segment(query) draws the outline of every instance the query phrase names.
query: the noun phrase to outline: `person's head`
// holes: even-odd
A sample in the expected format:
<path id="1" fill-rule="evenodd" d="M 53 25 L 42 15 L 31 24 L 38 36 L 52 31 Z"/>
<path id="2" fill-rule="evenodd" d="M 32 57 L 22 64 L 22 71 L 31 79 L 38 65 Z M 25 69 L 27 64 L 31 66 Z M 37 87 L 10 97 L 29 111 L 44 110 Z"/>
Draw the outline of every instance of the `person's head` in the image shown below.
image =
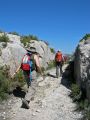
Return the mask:
<path id="1" fill-rule="evenodd" d="M 61 52 L 59 49 L 57 52 Z"/>

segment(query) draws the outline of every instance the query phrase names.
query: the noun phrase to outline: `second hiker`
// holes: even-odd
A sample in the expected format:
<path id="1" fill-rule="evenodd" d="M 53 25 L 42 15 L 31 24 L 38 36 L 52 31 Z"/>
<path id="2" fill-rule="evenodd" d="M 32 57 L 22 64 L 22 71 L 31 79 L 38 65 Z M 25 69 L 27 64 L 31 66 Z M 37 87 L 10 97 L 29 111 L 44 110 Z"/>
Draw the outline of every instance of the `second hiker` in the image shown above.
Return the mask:
<path id="1" fill-rule="evenodd" d="M 58 50 L 55 56 L 56 68 L 56 77 L 59 78 L 57 77 L 62 76 L 63 71 L 62 70 L 62 66 L 63 58 L 62 54 L 60 50 Z"/>

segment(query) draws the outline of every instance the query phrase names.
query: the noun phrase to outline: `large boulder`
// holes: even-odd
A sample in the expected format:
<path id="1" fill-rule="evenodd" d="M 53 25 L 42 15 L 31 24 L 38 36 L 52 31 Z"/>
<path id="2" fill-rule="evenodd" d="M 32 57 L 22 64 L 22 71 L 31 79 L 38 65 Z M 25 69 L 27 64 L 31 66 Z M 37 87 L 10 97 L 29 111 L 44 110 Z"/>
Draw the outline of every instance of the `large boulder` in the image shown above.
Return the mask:
<path id="1" fill-rule="evenodd" d="M 0 66 L 2 66 L 6 65 L 10 66 L 10 74 L 13 75 L 13 74 L 19 66 L 22 59 L 22 58 L 26 52 L 26 51 L 23 47 L 18 44 L 13 43 L 15 44 L 9 43 L 8 42 L 7 47 L 1 49 L 2 51 L 2 53 L 0 57 Z"/>
<path id="2" fill-rule="evenodd" d="M 45 42 L 41 41 L 31 40 L 30 44 L 28 45 L 31 47 L 35 47 L 37 52 L 39 53 L 41 57 L 40 61 L 42 66 L 44 66 L 44 68 L 47 68 L 49 62 L 53 60 L 54 60 L 54 58 L 55 54 L 51 52 L 50 48 L 49 47 Z"/>
<path id="3" fill-rule="evenodd" d="M 0 33 L 0 37 L 1 36 L 5 34 L 9 39 L 11 41 L 6 44 L 5 42 L 0 42 L 0 66 L 7 65 L 11 66 L 10 67 L 10 74 L 12 75 L 18 67 L 19 66 L 23 56 L 24 56 L 24 53 L 25 55 L 27 51 L 25 49 L 22 44 L 20 40 L 20 36 L 10 34 L 6 33 Z M 30 41 L 29 46 L 35 47 L 37 52 L 40 54 L 41 58 L 40 57 L 41 66 L 45 68 L 47 68 L 49 62 L 54 59 L 54 55 L 51 51 L 49 47 L 47 46 L 45 42 L 41 41 L 31 40 L 31 43 Z"/>
<path id="4" fill-rule="evenodd" d="M 81 41 L 80 42 L 76 49 L 75 55 L 74 68 L 74 75 L 77 82 L 81 89 L 83 89 L 86 93 L 87 97 L 89 100 L 90 102 L 90 38 L 89 38 L 86 40 L 84 39 Z"/>

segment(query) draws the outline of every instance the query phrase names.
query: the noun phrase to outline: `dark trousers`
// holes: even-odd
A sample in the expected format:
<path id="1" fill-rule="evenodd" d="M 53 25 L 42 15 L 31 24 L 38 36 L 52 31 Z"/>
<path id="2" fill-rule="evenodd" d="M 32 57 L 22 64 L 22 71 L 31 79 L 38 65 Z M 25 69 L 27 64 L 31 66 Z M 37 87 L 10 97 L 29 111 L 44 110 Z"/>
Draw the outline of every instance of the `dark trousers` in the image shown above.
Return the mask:
<path id="1" fill-rule="evenodd" d="M 62 62 L 56 62 L 56 77 L 62 76 Z"/>
<path id="2" fill-rule="evenodd" d="M 23 73 L 28 87 L 32 84 L 31 83 L 30 76 L 31 78 L 30 74 L 30 70 L 24 70 Z"/>

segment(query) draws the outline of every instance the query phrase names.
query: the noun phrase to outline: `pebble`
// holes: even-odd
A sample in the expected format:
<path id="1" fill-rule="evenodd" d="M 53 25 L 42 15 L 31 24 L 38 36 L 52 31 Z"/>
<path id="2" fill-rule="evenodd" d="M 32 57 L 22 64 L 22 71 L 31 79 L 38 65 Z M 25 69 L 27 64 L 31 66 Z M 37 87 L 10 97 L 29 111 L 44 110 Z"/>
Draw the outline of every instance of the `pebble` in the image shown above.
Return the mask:
<path id="1" fill-rule="evenodd" d="M 33 112 L 32 116 L 36 116 L 35 112 L 34 114 Z"/>
<path id="2" fill-rule="evenodd" d="M 4 120 L 7 118 L 3 117 Z"/>
<path id="3" fill-rule="evenodd" d="M 36 112 L 40 113 L 41 112 L 38 108 L 36 111 Z"/>
<path id="4" fill-rule="evenodd" d="M 4 115 L 7 113 L 3 112 Z"/>

